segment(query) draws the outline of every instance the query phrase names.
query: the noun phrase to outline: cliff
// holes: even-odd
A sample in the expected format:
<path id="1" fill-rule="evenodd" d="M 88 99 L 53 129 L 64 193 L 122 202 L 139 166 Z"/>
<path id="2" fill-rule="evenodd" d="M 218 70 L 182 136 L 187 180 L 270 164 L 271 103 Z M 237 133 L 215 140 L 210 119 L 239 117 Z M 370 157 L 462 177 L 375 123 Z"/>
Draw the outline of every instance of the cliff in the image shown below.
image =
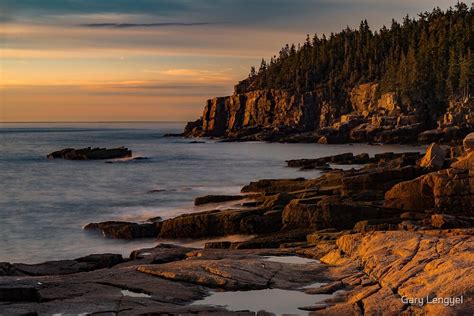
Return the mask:
<path id="1" fill-rule="evenodd" d="M 293 94 L 283 90 L 257 90 L 238 94 L 241 89 L 240 84 L 235 87 L 236 93 L 230 96 L 218 97 L 208 100 L 204 108 L 202 117 L 197 121 L 188 123 L 185 129 L 184 135 L 198 137 L 218 137 L 238 141 L 256 140 L 290 142 L 310 142 L 331 143 L 366 142 L 395 143 L 445 141 L 460 139 L 473 130 L 474 122 L 474 101 L 468 98 L 451 100 L 449 108 L 439 116 L 429 112 L 423 105 L 406 98 L 402 98 L 393 91 L 379 95 L 379 83 L 369 82 L 345 91 L 341 91 L 336 95 L 330 95 L 322 90 L 317 90 L 301 94 Z"/>
<path id="2" fill-rule="evenodd" d="M 292 142 L 312 142 L 329 143 L 362 142 L 398 143 L 409 142 L 447 142 L 459 140 L 473 129 L 473 103 L 470 98 L 474 95 L 474 47 L 471 35 L 474 31 L 474 5 L 469 6 L 459 1 L 454 7 L 444 11 L 437 8 L 430 12 L 420 13 L 416 19 L 405 17 L 402 24 L 393 20 L 391 26 L 373 32 L 366 21 L 362 21 L 358 29 L 347 28 L 329 36 L 309 35 L 301 45 L 286 45 L 268 61 L 262 60 L 260 67 L 252 67 L 249 76 L 236 84 L 233 95 L 209 100 L 205 107 L 202 119 L 188 124 L 184 134 L 188 136 L 209 136 L 241 141 L 254 140 Z"/>

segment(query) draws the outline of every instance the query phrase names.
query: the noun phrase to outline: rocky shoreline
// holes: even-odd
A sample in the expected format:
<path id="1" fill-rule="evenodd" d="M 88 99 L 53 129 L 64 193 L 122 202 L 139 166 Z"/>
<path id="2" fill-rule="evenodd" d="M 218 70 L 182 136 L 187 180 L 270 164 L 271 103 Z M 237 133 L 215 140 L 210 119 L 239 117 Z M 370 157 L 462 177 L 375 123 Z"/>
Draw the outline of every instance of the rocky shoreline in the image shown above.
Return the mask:
<path id="1" fill-rule="evenodd" d="M 474 101 L 470 98 L 450 98 L 448 107 L 441 113 L 429 113 L 413 100 L 403 99 L 393 91 L 378 96 L 379 82 L 368 82 L 354 87 L 345 93 L 346 97 L 339 99 L 334 99 L 317 90 L 301 94 L 292 94 L 283 90 L 259 90 L 247 91 L 237 84 L 234 94 L 226 97 L 216 97 L 207 101 L 201 118 L 187 124 L 182 134 L 168 136 L 202 137 L 211 137 L 225 141 L 265 141 L 269 142 L 337 144 L 346 143 L 379 143 L 394 144 L 415 143 L 428 144 L 432 142 L 445 143 L 456 142 L 474 130 Z"/>
<path id="2" fill-rule="evenodd" d="M 85 229 L 101 232 L 105 237 L 128 239 L 147 237 L 174 239 L 198 239 L 240 234 L 254 236 L 247 240 L 236 242 L 229 241 L 209 242 L 201 249 L 162 244 L 152 248 L 133 251 L 128 258 L 112 254 L 97 254 L 73 260 L 55 261 L 32 265 L 0 263 L 0 310 L 6 314 L 97 313 L 128 315 L 150 314 L 255 315 L 249 306 L 248 311 L 230 311 L 222 307 L 194 303 L 219 291 L 264 291 L 272 288 L 310 294 L 310 303 L 299 307 L 300 314 L 321 315 L 385 315 L 414 314 L 455 315 L 473 312 L 474 273 L 473 240 L 474 208 L 474 134 L 468 134 L 462 145 L 446 146 L 434 143 L 428 147 L 425 155 L 414 153 L 367 155 L 344 154 L 319 158 L 287 161 L 288 167 L 306 169 L 323 169 L 324 173 L 316 179 L 269 179 L 252 182 L 242 188 L 242 196 L 207 196 L 195 199 L 198 205 L 227 201 L 236 207 L 181 215 L 170 219 L 155 218 L 145 223 L 109 222 L 88 224 Z M 436 303 L 436 298 L 459 298 L 462 302 L 446 304 Z M 319 260 L 305 263 L 287 259 L 301 257 Z M 334 169 L 343 163 L 359 167 L 348 170 Z M 270 315 L 262 311 L 257 315 Z"/>

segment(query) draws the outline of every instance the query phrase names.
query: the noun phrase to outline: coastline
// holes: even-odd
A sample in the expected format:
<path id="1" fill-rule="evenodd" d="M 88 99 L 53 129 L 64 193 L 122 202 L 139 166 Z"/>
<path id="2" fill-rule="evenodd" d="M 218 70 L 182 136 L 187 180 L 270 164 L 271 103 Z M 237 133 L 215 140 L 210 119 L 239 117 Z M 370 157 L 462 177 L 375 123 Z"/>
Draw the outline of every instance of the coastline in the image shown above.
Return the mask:
<path id="1" fill-rule="evenodd" d="M 79 313 L 85 311 L 127 313 L 165 312 L 173 314 L 194 313 L 233 313 L 217 306 L 199 306 L 191 303 L 213 294 L 215 290 L 229 291 L 279 289 L 302 292 L 312 295 L 313 304 L 299 306 L 301 313 L 309 312 L 313 315 L 337 315 L 343 313 L 381 313 L 380 299 L 389 303 L 383 308 L 383 313 L 418 312 L 453 314 L 472 309 L 473 269 L 468 249 L 473 247 L 472 214 L 469 204 L 457 203 L 457 209 L 451 209 L 452 201 L 472 200 L 472 141 L 465 139 L 463 147 L 455 150 L 434 144 L 429 147 L 425 156 L 416 153 L 367 155 L 342 154 L 325 158 L 288 161 L 288 167 L 307 169 L 324 167 L 324 174 L 314 179 L 297 178 L 291 179 L 259 180 L 242 187 L 242 194 L 252 194 L 252 200 L 237 201 L 239 208 L 186 214 L 156 222 L 157 236 L 172 238 L 214 238 L 237 233 L 256 236 L 244 241 L 223 240 L 207 243 L 203 249 L 161 244 L 155 247 L 133 251 L 128 259 L 117 255 L 105 254 L 33 265 L 1 263 L 0 295 L 6 311 L 15 314 L 26 311 Z M 401 298 L 416 297 L 425 292 L 437 294 L 433 297 L 463 297 L 463 304 L 423 304 L 404 302 Z M 268 263 L 266 257 L 289 255 L 317 259 L 322 263 Z M 432 189 L 437 198 L 420 204 L 415 187 L 421 182 L 436 184 Z M 327 166 L 328 161 L 351 165 L 356 162 L 363 167 L 356 170 L 334 170 Z M 108 230 L 112 238 L 131 227 L 126 224 L 118 230 Z M 437 191 L 436 182 L 446 190 L 452 187 L 454 196 Z M 205 202 L 227 197 L 206 197 Z M 445 284 L 445 277 L 458 281 Z M 315 304 L 321 294 L 329 295 Z M 417 284 L 425 284 L 429 278 L 430 284 L 420 288 Z M 308 288 L 314 281 L 322 284 Z M 468 195 L 460 188 L 467 185 Z M 63 302 L 60 307 L 56 303 L 59 298 Z M 166 295 L 159 288 L 168 288 Z M 63 292 L 75 293 L 64 296 Z"/>

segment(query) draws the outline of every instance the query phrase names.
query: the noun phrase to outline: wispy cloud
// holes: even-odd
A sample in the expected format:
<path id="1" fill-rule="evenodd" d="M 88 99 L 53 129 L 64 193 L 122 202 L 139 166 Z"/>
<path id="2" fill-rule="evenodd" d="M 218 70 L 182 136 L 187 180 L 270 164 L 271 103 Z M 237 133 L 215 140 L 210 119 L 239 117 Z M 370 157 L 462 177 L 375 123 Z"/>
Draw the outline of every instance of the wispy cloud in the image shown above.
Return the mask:
<path id="1" fill-rule="evenodd" d="M 97 23 L 79 24 L 83 27 L 98 28 L 124 28 L 147 27 L 164 27 L 183 26 L 185 27 L 190 26 L 194 26 L 213 25 L 221 23 L 205 22 L 191 22 L 187 23 L 183 22 L 161 22 L 156 23 Z"/>

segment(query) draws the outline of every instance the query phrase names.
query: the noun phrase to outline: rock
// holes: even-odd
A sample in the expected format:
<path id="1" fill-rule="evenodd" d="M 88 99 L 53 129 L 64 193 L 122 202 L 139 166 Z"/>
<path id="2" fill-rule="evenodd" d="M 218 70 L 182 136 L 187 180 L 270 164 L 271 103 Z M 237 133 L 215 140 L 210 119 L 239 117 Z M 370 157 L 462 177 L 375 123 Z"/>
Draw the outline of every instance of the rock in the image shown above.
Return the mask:
<path id="1" fill-rule="evenodd" d="M 325 229 L 319 230 L 311 233 L 306 236 L 306 239 L 309 244 L 316 244 L 322 240 L 334 240 L 338 238 L 344 232 L 338 230 L 334 228 L 327 228 Z"/>
<path id="2" fill-rule="evenodd" d="M 345 286 L 344 285 L 341 281 L 337 281 L 329 284 L 323 285 L 319 287 L 315 287 L 307 288 L 305 289 L 305 293 L 313 295 L 320 294 L 331 294 L 343 288 Z"/>
<path id="3" fill-rule="evenodd" d="M 160 264 L 182 260 L 186 259 L 187 255 L 190 251 L 194 250 L 193 248 L 183 247 L 175 245 L 169 244 L 160 244 L 153 248 L 148 248 L 136 250 L 132 251 L 130 255 L 130 260 L 140 260 L 140 264 Z"/>
<path id="4" fill-rule="evenodd" d="M 232 243 L 230 248 L 235 249 L 251 249 L 274 248 L 279 248 L 286 244 L 306 241 L 306 236 L 313 230 L 309 229 L 294 229 L 296 230 L 273 232 L 275 233 L 261 235 L 242 242 Z"/>
<path id="5" fill-rule="evenodd" d="M 206 242 L 204 248 L 207 249 L 228 249 L 231 247 L 232 243 L 233 242 L 227 241 L 219 241 L 217 242 Z"/>
<path id="6" fill-rule="evenodd" d="M 275 288 L 294 289 L 325 278 L 321 274 L 326 268 L 320 264 L 288 264 L 270 261 L 266 261 L 264 257 L 238 255 L 237 250 L 233 250 L 234 256 L 217 260 L 207 257 L 204 251 L 200 257 L 190 257 L 190 259 L 176 262 L 158 265 L 142 265 L 138 267 L 138 271 L 147 274 L 174 281 L 191 283 L 210 288 L 216 288 L 228 291 L 235 291 L 265 289 L 269 287 Z"/>
<path id="7" fill-rule="evenodd" d="M 473 132 L 469 134 L 464 138 L 463 143 L 464 150 L 469 153 L 470 152 L 474 151 L 474 132 Z"/>
<path id="8" fill-rule="evenodd" d="M 422 220 L 426 218 L 429 215 L 425 213 L 411 212 L 405 212 L 400 215 L 400 219 L 405 220 Z"/>
<path id="9" fill-rule="evenodd" d="M 22 282 L 15 282 L 17 283 L 12 285 L 8 284 L 0 284 L 0 302 L 40 302 L 39 288 L 38 283 L 31 281 L 24 281 Z"/>
<path id="10" fill-rule="evenodd" d="M 446 155 L 447 157 L 447 151 L 440 146 L 435 143 L 432 143 L 428 148 L 425 155 L 421 161 L 419 166 L 426 168 L 435 170 L 439 170 L 444 166 Z"/>
<path id="11" fill-rule="evenodd" d="M 450 166 L 451 168 L 458 169 L 463 169 L 474 170 L 474 152 L 472 151 L 463 156 L 458 158 L 457 161 L 453 162 Z"/>
<path id="12" fill-rule="evenodd" d="M 470 218 L 465 218 L 444 214 L 433 214 L 431 217 L 431 225 L 436 228 L 444 229 L 449 228 L 454 228 L 471 227 L 474 223 L 474 219 Z"/>
<path id="13" fill-rule="evenodd" d="M 398 229 L 398 225 L 401 221 L 401 219 L 396 217 L 392 218 L 388 218 L 378 219 L 378 218 L 367 220 L 360 221 L 355 224 L 353 230 L 357 232 L 366 232 L 383 230 L 387 231 L 390 230 L 394 230 Z"/>
<path id="14" fill-rule="evenodd" d="M 74 260 L 66 260 L 52 261 L 36 264 L 25 264 L 17 263 L 11 264 L 7 263 L 3 263 L 4 267 L 2 269 L 0 263 L 0 275 L 21 276 L 27 275 L 31 276 L 58 275 L 75 274 L 73 273 L 92 271 L 105 268 L 110 268 L 123 262 L 122 256 L 118 254 L 93 254 L 88 256 L 79 258 Z"/>
<path id="15" fill-rule="evenodd" d="M 95 148 L 87 147 L 89 148 L 77 149 L 68 148 L 53 152 L 47 155 L 47 159 L 56 159 L 79 160 L 95 160 L 108 159 L 127 158 L 132 156 L 132 151 L 124 147 L 115 148 L 111 149 L 101 148 Z"/>
<path id="16" fill-rule="evenodd" d="M 345 200 L 338 197 L 322 197 L 324 198 L 302 199 L 295 199 L 288 204 L 283 211 L 282 220 L 284 229 L 307 228 L 321 229 L 333 227 L 340 230 L 346 229 L 350 229 L 359 221 L 365 219 L 388 218 L 394 215 L 399 215 L 400 211 L 395 209 L 386 208 Z"/>
<path id="17" fill-rule="evenodd" d="M 342 179 L 342 183 L 341 192 L 343 196 L 352 196 L 354 193 L 362 191 L 371 191 L 375 192 L 379 191 L 382 196 L 387 191 L 395 185 L 396 183 L 412 179 L 426 172 L 417 166 L 408 165 L 397 168 L 387 168 L 383 167 L 357 171 L 353 172 L 345 173 Z"/>
<path id="18" fill-rule="evenodd" d="M 183 134 L 178 134 L 178 136 L 187 136 L 198 135 L 202 130 L 202 126 L 203 122 L 202 117 L 195 121 L 189 122 L 185 126 Z"/>
<path id="19" fill-rule="evenodd" d="M 281 226 L 281 212 L 271 213 L 267 213 L 265 209 L 258 209 L 254 210 L 215 210 L 181 215 L 177 217 L 163 221 L 159 236 L 163 238 L 201 238 L 223 236 L 237 234 L 258 234 L 274 232 L 280 230 Z"/>
<path id="20" fill-rule="evenodd" d="M 380 299 L 384 299 L 384 308 L 392 314 L 400 314 L 405 305 L 400 301 L 400 297 L 421 298 L 428 296 L 433 297 L 459 297 L 463 295 L 466 301 L 466 296 L 474 286 L 474 272 L 472 255 L 468 252 L 473 246 L 474 239 L 469 235 L 448 236 L 444 235 L 434 236 L 424 232 L 388 231 L 390 232 L 376 232 L 369 234 L 355 234 L 342 236 L 336 241 L 341 255 L 349 257 L 351 261 L 357 261 L 360 265 L 362 271 L 376 280 L 381 287 L 375 291 L 370 290 L 365 292 L 357 286 L 346 294 L 347 299 L 325 310 L 322 315 L 332 314 L 332 311 L 347 308 L 359 300 L 367 313 L 381 314 Z M 421 312 L 437 314 L 461 314 L 474 306 L 473 301 L 469 299 L 463 304 L 457 304 L 453 306 L 445 306 L 441 304 L 426 304 L 419 308 Z M 333 257 L 332 262 L 338 257 L 335 250 L 328 258 Z"/>
<path id="21" fill-rule="evenodd" d="M 449 168 L 421 176 L 413 180 L 402 182 L 397 184 L 385 194 L 385 206 L 410 211 L 424 212 L 426 210 L 435 210 L 441 213 L 470 215 L 474 213 L 472 206 L 474 203 L 474 192 L 472 191 L 474 180 L 474 174 L 467 169 L 463 169 Z"/>
<path id="22" fill-rule="evenodd" d="M 269 179 L 265 179 L 254 182 L 252 182 L 241 189 L 242 193 L 254 192 L 258 192 L 268 194 L 275 194 L 283 192 L 290 192 L 300 190 L 306 188 L 306 183 L 304 178 L 297 178 L 295 179 L 274 179 L 276 180 Z"/>
<path id="23" fill-rule="evenodd" d="M 190 130 L 192 125 L 194 131 L 191 135 L 198 136 L 217 136 L 232 135 L 232 133 L 249 128 L 261 127 L 276 128 L 285 127 L 294 129 L 297 128 L 303 131 L 313 129 L 318 122 L 315 118 L 319 117 L 320 110 L 318 106 L 320 96 L 316 92 L 311 92 L 300 95 L 292 95 L 286 91 L 272 90 L 257 90 L 225 97 L 219 97 L 208 100 L 204 109 L 202 119 L 202 125 L 196 127 L 192 124 L 186 128 L 186 132 Z M 326 120 L 328 116 L 324 115 L 322 119 Z M 198 126 L 200 122 L 196 122 Z"/>
<path id="24" fill-rule="evenodd" d="M 114 221 L 106 221 L 108 222 L 92 223 L 88 224 L 83 228 L 86 230 L 94 230 L 102 232 L 104 237 L 118 239 L 150 238 L 157 237 L 160 231 L 161 222 L 151 223 L 142 223 L 144 224 L 126 222 Z"/>
<path id="25" fill-rule="evenodd" d="M 295 195 L 286 193 L 279 193 L 274 195 L 266 196 L 263 198 L 263 202 L 261 206 L 262 208 L 271 209 L 283 209 L 294 197 L 295 199 Z"/>
<path id="26" fill-rule="evenodd" d="M 435 130 L 429 130 L 422 132 L 418 134 L 418 141 L 422 143 L 429 143 L 438 142 L 443 138 L 444 134 L 441 130 L 433 129 Z"/>
<path id="27" fill-rule="evenodd" d="M 211 203 L 218 203 L 232 201 L 240 200 L 245 198 L 245 196 L 241 195 L 205 195 L 207 196 L 196 197 L 194 200 L 194 205 L 197 205 L 195 206 Z"/>
<path id="28" fill-rule="evenodd" d="M 367 83 L 358 86 L 352 89 L 350 94 L 350 98 L 351 104 L 354 110 L 360 113 L 367 111 L 372 111 L 375 106 L 377 101 L 376 98 L 376 92 L 378 87 L 378 83 Z"/>

